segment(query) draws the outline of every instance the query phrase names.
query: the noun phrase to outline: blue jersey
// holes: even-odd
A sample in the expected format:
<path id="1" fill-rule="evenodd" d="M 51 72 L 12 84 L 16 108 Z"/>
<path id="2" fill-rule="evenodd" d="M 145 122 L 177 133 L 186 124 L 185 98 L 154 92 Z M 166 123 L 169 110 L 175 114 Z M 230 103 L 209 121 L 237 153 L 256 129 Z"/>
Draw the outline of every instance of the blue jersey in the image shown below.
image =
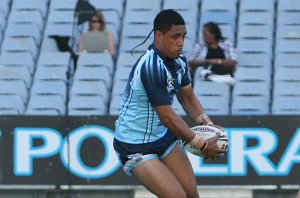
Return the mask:
<path id="1" fill-rule="evenodd" d="M 178 59 L 165 60 L 161 57 L 153 44 L 148 48 L 147 52 L 140 57 L 133 67 L 131 72 L 122 98 L 122 102 L 120 114 L 115 124 L 115 138 L 120 141 L 133 144 L 149 143 L 157 140 L 164 136 L 167 130 L 167 128 L 161 123 L 159 118 L 154 109 L 154 107 L 162 105 L 172 105 L 174 95 L 178 92 L 180 88 L 191 83 L 190 77 L 187 64 L 186 59 L 182 54 Z"/>

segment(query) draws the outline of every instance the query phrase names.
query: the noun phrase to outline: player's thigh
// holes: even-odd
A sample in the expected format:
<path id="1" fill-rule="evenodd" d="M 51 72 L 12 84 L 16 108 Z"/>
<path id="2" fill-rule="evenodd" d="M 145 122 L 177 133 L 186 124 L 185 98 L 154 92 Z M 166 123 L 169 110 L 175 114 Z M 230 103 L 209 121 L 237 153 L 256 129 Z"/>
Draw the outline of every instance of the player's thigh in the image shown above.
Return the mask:
<path id="1" fill-rule="evenodd" d="M 186 154 L 185 154 L 183 149 L 178 145 L 172 150 L 172 152 L 168 155 L 162 159 L 162 161 L 175 176 L 181 185 L 184 189 L 188 196 L 188 197 L 197 198 L 199 197 L 197 190 L 197 185 L 192 166 Z"/>
<path id="2" fill-rule="evenodd" d="M 165 198 L 164 197 L 168 198 L 172 197 L 173 198 L 186 198 L 186 194 L 185 192 L 176 178 L 173 174 L 160 160 L 156 158 L 152 158 L 140 164 L 134 168 L 133 167 L 132 173 L 148 190 L 157 196 L 161 198 Z"/>

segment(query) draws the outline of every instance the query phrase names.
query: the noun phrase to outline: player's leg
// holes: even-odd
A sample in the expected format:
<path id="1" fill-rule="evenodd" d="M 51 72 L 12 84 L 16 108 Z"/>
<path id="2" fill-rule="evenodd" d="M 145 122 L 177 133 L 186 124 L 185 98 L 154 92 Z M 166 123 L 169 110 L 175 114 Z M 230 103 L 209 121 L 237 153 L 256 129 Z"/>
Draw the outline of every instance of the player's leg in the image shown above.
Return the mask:
<path id="1" fill-rule="evenodd" d="M 140 164 L 134 168 L 131 171 L 134 176 L 151 192 L 157 196 L 161 198 L 185 198 L 187 197 L 184 190 L 176 178 L 173 174 L 160 160 L 156 158 L 152 158 Z"/>
<path id="2" fill-rule="evenodd" d="M 186 154 L 185 154 L 183 149 L 178 145 L 176 145 L 176 146 L 172 151 L 172 152 L 162 159 L 162 161 L 174 175 L 177 179 L 185 191 L 187 195 L 187 197 L 192 198 L 198 198 L 199 196 L 198 192 L 197 191 L 197 185 L 193 170 L 190 162 Z"/>

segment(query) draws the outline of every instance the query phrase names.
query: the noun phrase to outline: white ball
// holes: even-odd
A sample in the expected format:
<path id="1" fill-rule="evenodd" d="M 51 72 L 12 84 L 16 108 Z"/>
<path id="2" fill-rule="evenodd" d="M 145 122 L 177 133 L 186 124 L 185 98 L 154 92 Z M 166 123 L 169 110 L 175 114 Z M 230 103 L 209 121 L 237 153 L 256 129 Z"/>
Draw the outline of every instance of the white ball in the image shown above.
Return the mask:
<path id="1" fill-rule="evenodd" d="M 190 129 L 197 135 L 204 139 L 208 139 L 215 136 L 218 132 L 220 135 L 217 142 L 218 147 L 223 149 L 227 151 L 229 143 L 229 141 L 226 132 L 219 129 L 215 127 L 211 126 L 203 125 L 198 125 L 200 126 L 195 126 Z M 187 143 L 185 146 L 186 149 L 191 153 L 198 156 L 203 157 L 203 155 L 201 151 L 196 147 L 192 145 Z"/>

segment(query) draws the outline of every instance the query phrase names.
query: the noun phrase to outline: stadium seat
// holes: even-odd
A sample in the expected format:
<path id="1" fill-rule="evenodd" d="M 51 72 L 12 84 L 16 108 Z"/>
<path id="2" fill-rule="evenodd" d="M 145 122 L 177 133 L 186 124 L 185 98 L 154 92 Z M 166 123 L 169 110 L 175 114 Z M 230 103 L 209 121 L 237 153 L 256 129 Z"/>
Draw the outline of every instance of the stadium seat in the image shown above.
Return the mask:
<path id="1" fill-rule="evenodd" d="M 300 2 L 297 0 L 278 0 L 278 4 L 277 7 L 278 13 L 283 12 L 300 12 Z"/>
<path id="2" fill-rule="evenodd" d="M 112 91 L 112 95 L 119 95 L 123 94 L 124 91 L 127 83 L 127 79 L 125 80 L 114 80 Z"/>
<path id="3" fill-rule="evenodd" d="M 273 38 L 273 29 L 266 25 L 240 25 L 239 28 L 237 37 L 241 39 L 265 39 L 272 40 Z"/>
<path id="4" fill-rule="evenodd" d="M 32 75 L 35 69 L 35 63 L 33 59 L 33 58 L 29 52 L 3 52 L 0 56 L 0 65 L 9 66 L 22 66 L 26 67 L 31 74 Z"/>
<path id="5" fill-rule="evenodd" d="M 276 38 L 277 40 L 282 39 L 299 39 L 300 41 L 300 26 L 298 25 L 283 25 L 285 26 L 281 26 L 277 27 L 276 36 Z"/>
<path id="6" fill-rule="evenodd" d="M 279 81 L 274 83 L 273 92 L 273 98 L 279 97 L 282 96 L 293 96 L 300 97 L 300 80 L 299 82 L 287 81 Z"/>
<path id="7" fill-rule="evenodd" d="M 274 65 L 274 67 L 275 69 L 279 67 L 299 67 L 300 69 L 300 54 L 298 53 L 280 53 L 275 56 Z"/>
<path id="8" fill-rule="evenodd" d="M 238 56 L 238 68 L 241 67 L 253 67 L 251 68 L 258 67 L 263 67 L 268 68 L 269 71 L 272 72 L 272 59 L 269 54 L 265 53 L 239 53 Z"/>
<path id="9" fill-rule="evenodd" d="M 73 97 L 73 95 L 92 96 L 101 96 L 101 101 L 105 103 L 106 104 L 108 103 L 110 95 L 110 90 L 107 90 L 106 84 L 104 82 L 100 81 L 87 81 L 77 80 L 72 82 L 74 83 L 71 85 L 70 92 L 70 97 Z"/>
<path id="10" fill-rule="evenodd" d="M 29 38 L 19 38 L 5 37 L 3 41 L 1 50 L 2 52 L 6 51 L 11 52 L 30 52 L 35 61 L 36 60 L 38 52 L 38 49 L 35 42 L 33 38 L 27 37 Z"/>
<path id="11" fill-rule="evenodd" d="M 24 112 L 25 108 L 25 104 L 21 96 L 17 95 L 0 95 L 0 110 L 5 110 L 6 112 L 10 111 L 11 113 L 15 112 L 16 115 L 22 115 Z"/>
<path id="12" fill-rule="evenodd" d="M 0 80 L 0 95 L 16 95 L 21 96 L 24 103 L 24 104 L 27 103 L 28 97 L 28 90 L 24 82 L 20 81 L 16 81 L 12 80 L 13 81 L 7 80 Z"/>
<path id="13" fill-rule="evenodd" d="M 78 68 L 83 67 L 103 67 L 107 69 L 109 71 L 110 75 L 112 75 L 114 70 L 114 64 L 112 56 L 108 53 L 104 52 L 105 53 L 92 53 L 84 52 L 86 53 L 81 53 L 81 54 L 78 59 L 77 64 L 77 66 Z"/>
<path id="14" fill-rule="evenodd" d="M 146 10 L 144 11 L 152 10 L 157 12 L 158 13 L 161 9 L 161 0 L 148 0 L 144 2 L 141 5 L 140 0 L 126 0 L 126 4 L 125 9 L 126 11 L 135 10 Z"/>
<path id="15" fill-rule="evenodd" d="M 300 82 L 300 67 L 279 67 L 275 69 L 274 74 L 274 83 L 278 81 L 283 81 L 288 82 L 286 81 L 295 82 Z"/>
<path id="16" fill-rule="evenodd" d="M 89 3 L 95 7 L 95 8 L 103 11 L 108 10 L 112 10 L 116 12 L 119 16 L 120 18 L 123 17 L 124 13 L 124 6 L 125 0 L 107 0 L 103 1 L 95 0 L 89 0 Z"/>
<path id="17" fill-rule="evenodd" d="M 184 1 L 178 0 L 164 0 L 163 3 L 163 9 L 173 9 L 177 11 L 179 11 L 194 10 L 198 12 L 199 5 L 199 1 L 197 0 L 188 0 Z"/>
<path id="18" fill-rule="evenodd" d="M 42 51 L 39 56 L 37 62 L 37 67 L 41 67 L 50 66 L 58 67 L 60 66 L 68 68 L 71 56 L 69 52 L 46 52 Z"/>
<path id="19" fill-rule="evenodd" d="M 120 66 L 116 68 L 114 79 L 114 83 L 118 81 L 126 81 L 128 79 L 130 72 L 132 68 L 132 66 Z"/>
<path id="20" fill-rule="evenodd" d="M 6 28 L 6 29 L 5 33 L 6 37 L 27 38 L 33 38 L 34 41 L 36 46 L 39 46 L 41 41 L 41 33 L 37 25 L 33 24 L 23 24 L 9 23 Z"/>
<path id="21" fill-rule="evenodd" d="M 237 51 L 239 51 L 241 53 L 266 53 L 270 55 L 271 58 L 271 56 L 273 51 L 272 44 L 272 40 L 270 39 L 244 39 L 240 38 L 242 39 L 238 39 L 237 44 Z"/>
<path id="22" fill-rule="evenodd" d="M 40 51 L 43 52 L 58 52 L 60 51 L 57 45 L 55 40 L 53 39 L 55 38 L 51 38 L 47 36 L 45 37 L 44 37 L 42 42 Z"/>
<path id="23" fill-rule="evenodd" d="M 106 115 L 108 110 L 104 102 L 103 104 L 102 97 L 98 95 L 94 96 L 90 96 L 74 95 L 70 98 L 68 105 L 69 115 Z"/>
<path id="24" fill-rule="evenodd" d="M 62 66 L 52 66 L 48 67 L 38 67 L 35 73 L 34 80 L 34 81 L 39 80 L 56 80 L 60 81 L 67 82 L 67 71 L 66 67 Z"/>
<path id="25" fill-rule="evenodd" d="M 204 11 L 226 11 L 236 13 L 237 11 L 237 0 L 231 0 L 227 1 L 219 0 L 202 0 L 201 3 L 201 10 Z"/>
<path id="26" fill-rule="evenodd" d="M 279 27 L 283 25 L 300 25 L 300 12 L 278 12 L 277 15 L 277 27 Z"/>
<path id="27" fill-rule="evenodd" d="M 80 67 L 78 68 L 77 68 L 74 74 L 74 82 L 75 80 L 92 81 L 102 81 L 105 83 L 107 90 L 109 90 L 111 89 L 112 77 L 108 70 L 106 68 L 102 67 Z"/>
<path id="28" fill-rule="evenodd" d="M 148 34 L 149 34 L 151 30 L 149 30 L 149 32 L 144 34 L 146 35 L 145 38 L 132 38 L 128 37 L 125 39 L 121 40 L 121 42 L 119 48 L 119 52 L 122 53 L 131 53 L 131 50 L 133 50 L 133 54 L 140 54 L 144 53 L 153 42 L 154 41 L 150 38 L 144 43 L 143 44 L 142 43 L 145 39 L 147 35 Z M 141 45 L 139 44 L 142 44 L 142 45 L 138 47 L 135 46 Z M 137 47 L 134 50 L 133 49 L 134 47 Z"/>
<path id="29" fill-rule="evenodd" d="M 53 36 L 63 36 L 72 37 L 73 35 L 73 23 L 55 23 L 49 22 L 51 23 L 47 23 L 46 28 L 45 26 L 44 38 L 46 37 Z"/>
<path id="30" fill-rule="evenodd" d="M 267 101 L 270 101 L 270 88 L 268 84 L 264 82 L 238 82 L 233 88 L 233 89 L 232 93 L 233 97 L 244 96 L 261 96 L 265 97 Z"/>
<path id="31" fill-rule="evenodd" d="M 238 19 L 238 23 L 239 27 L 242 25 L 264 25 L 270 27 L 270 29 L 273 29 L 274 25 L 274 14 L 270 12 L 240 12 L 239 15 Z"/>
<path id="32" fill-rule="evenodd" d="M 275 115 L 299 115 L 300 113 L 300 105 L 299 100 L 300 102 L 300 97 L 288 96 L 278 96 L 274 98 L 272 106 L 272 114 Z"/>
<path id="33" fill-rule="evenodd" d="M 229 100 L 226 96 L 202 95 L 196 95 L 203 107 L 206 113 L 207 113 L 210 115 L 228 115 L 230 111 L 229 110 L 230 105 Z"/>
<path id="34" fill-rule="evenodd" d="M 53 114 L 53 110 L 57 111 L 58 115 L 65 115 L 66 113 L 66 107 L 65 102 L 61 96 L 57 95 L 31 95 L 27 106 L 27 110 L 32 110 L 30 109 L 37 110 L 43 110 L 43 112 L 46 116 L 49 109 L 50 110 L 49 113 L 52 114 Z"/>
<path id="35" fill-rule="evenodd" d="M 269 68 L 261 67 L 238 67 L 235 73 L 235 77 L 238 84 L 240 81 L 245 82 L 263 82 L 267 84 L 270 89 L 271 85 L 271 74 L 269 70 Z"/>
<path id="36" fill-rule="evenodd" d="M 47 20 L 47 24 L 52 23 L 73 23 L 75 22 L 74 11 L 72 10 L 50 10 L 48 16 Z"/>
<path id="37" fill-rule="evenodd" d="M 63 11 L 69 10 L 74 11 L 78 0 L 69 0 L 65 1 L 59 0 L 52 0 L 50 1 L 50 5 L 49 9 L 52 11 L 53 10 L 65 10 Z"/>
<path id="38" fill-rule="evenodd" d="M 48 11 L 48 7 L 47 6 L 48 0 L 33 0 L 29 1 L 25 0 L 15 0 L 13 1 L 12 2 L 12 6 L 11 10 L 37 10 L 41 13 L 43 17 L 46 17 Z"/>
<path id="39" fill-rule="evenodd" d="M 64 81 L 42 80 L 37 80 L 35 81 L 34 81 L 30 91 L 31 96 L 32 95 L 59 95 L 65 102 L 66 100 L 67 88 L 66 83 L 62 82 Z"/>
<path id="40" fill-rule="evenodd" d="M 122 94 L 113 94 L 112 97 L 109 107 L 109 115 L 119 115 L 120 111 L 121 104 Z"/>
<path id="41" fill-rule="evenodd" d="M 6 18 L 8 15 L 9 11 L 9 8 L 10 4 L 9 6 L 9 1 L 4 0 L 0 0 L 0 14 L 1 12 L 4 16 L 3 15 L 3 19 L 7 19 Z"/>
<path id="42" fill-rule="evenodd" d="M 8 23 L 25 24 L 35 24 L 41 32 L 43 31 L 45 23 L 44 19 L 41 13 L 37 10 L 12 10 L 10 13 L 8 20 Z"/>
<path id="43" fill-rule="evenodd" d="M 275 54 L 284 53 L 300 53 L 300 39 L 278 39 L 275 46 Z"/>
<path id="44" fill-rule="evenodd" d="M 116 63 L 116 68 L 124 66 L 129 67 L 133 67 L 134 63 L 138 60 L 138 55 L 135 55 L 130 53 L 120 52 L 117 58 Z"/>
<path id="45" fill-rule="evenodd" d="M 27 68 L 23 67 L 10 67 L 0 66 L 0 80 L 6 80 L 21 81 L 25 84 L 27 88 L 31 88 L 30 87 L 32 83 L 32 77 L 30 73 Z"/>
<path id="46" fill-rule="evenodd" d="M 226 98 L 227 101 L 231 100 L 230 99 L 230 86 L 227 84 L 210 81 L 207 81 L 195 80 L 193 87 L 195 94 L 199 96 L 218 96 Z"/>
<path id="47" fill-rule="evenodd" d="M 229 12 L 221 12 L 221 13 L 216 11 L 216 12 L 207 11 L 203 11 L 201 14 L 200 19 L 200 27 L 202 27 L 205 23 L 210 22 L 214 22 L 218 24 L 219 25 L 230 25 L 234 30 L 236 27 L 236 17 L 237 17 L 235 13 Z"/>
<path id="48" fill-rule="evenodd" d="M 266 115 L 270 113 L 269 103 L 267 97 L 261 96 L 234 96 L 233 98 L 231 110 L 232 115 Z"/>
<path id="49" fill-rule="evenodd" d="M 269 12 L 274 13 L 275 11 L 275 1 L 273 0 L 266 0 L 262 1 L 258 0 L 244 0 L 240 1 L 240 12 L 259 12 Z"/>

